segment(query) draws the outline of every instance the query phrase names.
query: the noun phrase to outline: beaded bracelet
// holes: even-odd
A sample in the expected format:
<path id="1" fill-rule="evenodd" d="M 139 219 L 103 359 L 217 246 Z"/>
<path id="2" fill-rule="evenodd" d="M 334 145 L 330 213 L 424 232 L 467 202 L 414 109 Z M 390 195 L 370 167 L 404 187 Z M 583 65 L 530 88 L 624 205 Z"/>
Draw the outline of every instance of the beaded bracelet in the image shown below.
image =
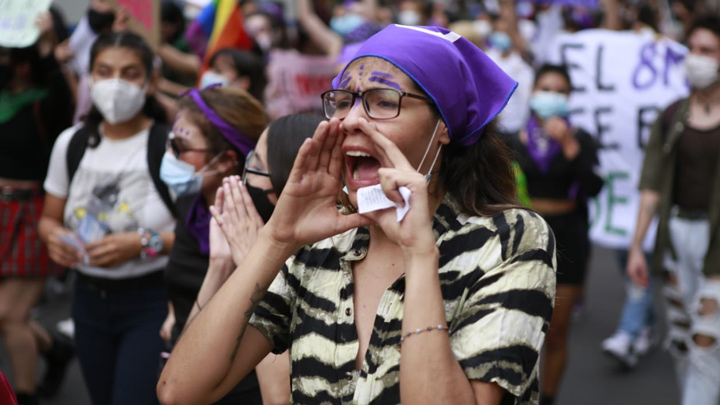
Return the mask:
<path id="1" fill-rule="evenodd" d="M 400 337 L 400 345 L 410 336 L 415 334 L 419 334 L 423 332 L 437 330 L 445 330 L 449 332 L 449 328 L 444 326 L 440 324 L 436 325 L 438 326 L 429 326 L 423 329 L 418 328 L 412 331 L 406 333 Z"/>

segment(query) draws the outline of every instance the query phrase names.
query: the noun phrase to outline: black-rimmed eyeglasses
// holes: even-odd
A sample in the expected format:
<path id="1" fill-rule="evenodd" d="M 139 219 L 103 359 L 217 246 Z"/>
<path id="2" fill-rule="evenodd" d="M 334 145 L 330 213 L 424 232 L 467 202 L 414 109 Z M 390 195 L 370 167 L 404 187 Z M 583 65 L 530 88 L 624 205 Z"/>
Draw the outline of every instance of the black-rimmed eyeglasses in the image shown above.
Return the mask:
<path id="1" fill-rule="evenodd" d="M 402 99 L 408 97 L 427 101 L 431 101 L 428 97 L 400 91 L 393 89 L 377 88 L 368 90 L 361 92 L 353 92 L 346 90 L 332 90 L 324 92 L 321 96 L 322 97 L 324 113 L 327 119 L 336 118 L 342 119 L 347 116 L 355 104 L 356 100 L 360 98 L 365 111 L 370 118 L 381 120 L 394 118 L 398 116 L 400 112 Z"/>
<path id="2" fill-rule="evenodd" d="M 246 156 L 245 163 L 242 176 L 242 180 L 243 184 L 247 184 L 247 173 L 261 176 L 270 177 L 269 173 L 260 170 L 256 167 L 255 156 L 255 151 L 251 150 Z"/>
<path id="3" fill-rule="evenodd" d="M 176 139 L 174 134 L 171 132 L 168 137 L 166 146 L 166 150 L 170 150 L 175 157 L 179 159 L 182 154 L 189 152 L 200 152 L 207 153 L 213 151 L 210 149 L 190 148 L 181 143 L 178 139 Z"/>

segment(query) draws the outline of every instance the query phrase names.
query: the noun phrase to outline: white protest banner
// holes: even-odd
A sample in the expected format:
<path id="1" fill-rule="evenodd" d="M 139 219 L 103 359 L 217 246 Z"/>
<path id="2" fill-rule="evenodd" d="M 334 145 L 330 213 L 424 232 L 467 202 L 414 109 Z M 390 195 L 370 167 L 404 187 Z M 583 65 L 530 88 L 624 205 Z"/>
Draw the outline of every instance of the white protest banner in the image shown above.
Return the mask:
<path id="1" fill-rule="evenodd" d="M 594 242 L 613 248 L 628 248 L 634 233 L 639 203 L 638 185 L 643 158 L 643 149 L 648 140 L 650 128 L 661 110 L 674 101 L 689 94 L 682 66 L 686 48 L 667 38 L 660 39 L 650 32 L 620 32 L 604 30 L 587 30 L 572 34 L 560 34 L 551 46 L 547 60 L 551 63 L 563 63 L 568 66 L 574 89 L 570 102 L 573 112 L 570 118 L 573 124 L 583 128 L 595 137 L 599 145 L 600 170 L 605 179 L 605 185 L 600 195 L 590 203 L 592 222 L 590 236 Z M 645 239 L 645 248 L 650 249 L 654 241 L 654 227 Z"/>
<path id="2" fill-rule="evenodd" d="M 38 16 L 49 9 L 52 0 L 0 0 L 0 46 L 6 47 L 17 48 L 28 47 L 37 41 L 40 33 L 38 28 L 35 22 Z"/>

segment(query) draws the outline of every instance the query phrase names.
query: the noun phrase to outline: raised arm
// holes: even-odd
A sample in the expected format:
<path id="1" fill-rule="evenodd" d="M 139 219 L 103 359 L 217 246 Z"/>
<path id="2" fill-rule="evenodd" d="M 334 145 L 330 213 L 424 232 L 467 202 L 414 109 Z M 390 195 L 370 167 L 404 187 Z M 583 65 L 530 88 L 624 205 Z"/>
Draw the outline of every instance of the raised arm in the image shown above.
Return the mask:
<path id="1" fill-rule="evenodd" d="M 343 43 L 342 39 L 325 24 L 317 15 L 314 10 L 310 0 L 298 0 L 297 5 L 298 19 L 301 26 L 305 29 L 312 40 L 325 51 L 326 55 L 333 57 L 337 57 L 340 53 L 342 49 Z"/>
<path id="2" fill-rule="evenodd" d="M 422 174 L 416 172 L 396 145 L 380 134 L 366 121 L 361 119 L 363 133 L 367 133 L 381 152 L 379 158 L 383 167 L 378 173 L 383 190 L 388 197 L 399 204 L 402 200 L 397 190 L 401 185 L 411 190 L 410 208 L 405 218 L 398 223 L 393 210 L 377 211 L 366 215 L 373 218 L 387 236 L 401 247 L 405 273 L 404 309 L 402 323 L 402 334 L 407 337 L 401 344 L 400 379 L 400 395 L 404 404 L 499 404 L 507 390 L 513 389 L 516 396 L 521 388 L 504 382 L 502 387 L 477 363 L 489 361 L 480 355 L 472 356 L 483 348 L 497 348 L 497 340 L 478 337 L 478 333 L 493 333 L 487 330 L 497 330 L 497 323 L 491 323 L 495 316 L 479 317 L 476 311 L 461 322 L 461 333 L 473 337 L 461 351 L 469 364 L 462 365 L 452 348 L 438 271 L 439 254 L 432 228 L 432 209 L 429 205 L 427 182 Z M 523 296 L 523 291 L 529 290 L 528 297 L 543 295 L 545 300 L 537 300 L 541 305 L 536 310 L 544 316 L 526 316 L 511 314 L 512 310 L 507 310 L 507 315 L 502 314 L 503 306 L 494 311 L 498 316 L 522 320 L 527 329 L 506 329 L 507 339 L 513 339 L 538 351 L 543 342 L 541 329 L 550 321 L 555 283 L 551 234 L 542 220 L 532 220 L 528 214 L 525 224 L 529 226 L 538 225 L 525 234 L 518 229 L 521 246 L 537 247 L 531 252 L 534 260 L 521 260 L 521 250 L 495 269 L 486 269 L 489 274 L 512 273 L 512 283 L 506 284 L 505 291 Z M 529 364 L 516 364 L 512 355 L 498 359 L 495 368 L 526 368 Z M 523 389 L 531 383 L 532 375 L 522 375 Z M 473 286 L 469 288 L 480 300 L 486 296 Z M 426 333 L 412 333 L 429 327 L 433 330 Z M 491 281 L 479 280 L 478 286 Z M 537 364 L 530 362 L 530 371 Z"/>
<path id="3" fill-rule="evenodd" d="M 159 399 L 165 404 L 208 403 L 218 400 L 254 368 L 271 349 L 271 343 L 255 327 L 248 327 L 248 321 L 288 257 L 303 245 L 317 241 L 358 226 L 366 225 L 370 222 L 357 214 L 342 216 L 334 204 L 341 187 L 342 155 L 341 151 L 342 137 L 338 130 L 339 120 L 321 123 L 312 139 L 306 140 L 300 150 L 291 174 L 270 221 L 259 233 L 257 241 L 251 248 L 243 261 L 186 330 L 173 351 L 157 386 Z M 237 206 L 225 206 L 224 210 L 232 210 Z"/>

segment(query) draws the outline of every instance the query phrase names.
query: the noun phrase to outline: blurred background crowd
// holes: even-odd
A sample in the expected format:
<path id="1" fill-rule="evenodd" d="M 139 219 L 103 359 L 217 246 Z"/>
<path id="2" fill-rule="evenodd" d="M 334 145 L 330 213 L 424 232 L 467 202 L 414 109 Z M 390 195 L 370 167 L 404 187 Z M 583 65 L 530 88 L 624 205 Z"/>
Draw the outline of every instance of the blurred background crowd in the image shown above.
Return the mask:
<path id="1" fill-rule="evenodd" d="M 720 263 L 712 254 L 718 227 L 717 166 L 720 142 L 720 94 L 717 87 L 720 51 L 720 2 L 713 0 L 143 0 L 40 1 L 0 0 L 0 338 L 9 357 L 0 359 L 20 404 L 36 404 L 58 396 L 68 367 L 78 356 L 94 403 L 115 403 L 96 387 L 113 384 L 93 380 L 100 353 L 121 353 L 121 348 L 94 347 L 99 337 L 87 333 L 88 323 L 116 322 L 76 307 L 103 305 L 82 294 L 82 287 L 99 293 L 152 286 L 167 290 L 142 299 L 159 316 L 145 319 L 161 350 L 170 350 L 196 302 L 208 263 L 207 231 L 187 250 L 204 258 L 197 276 L 183 264 L 191 255 L 173 257 L 172 244 L 196 231 L 191 214 L 210 216 L 192 204 L 181 204 L 191 182 L 177 180 L 178 173 L 158 173 L 178 200 L 165 208 L 163 191 L 158 188 L 158 217 L 151 227 L 135 221 L 137 240 L 101 242 L 100 248 L 119 252 L 118 257 L 92 258 L 99 268 L 129 267 L 117 277 L 87 269 L 74 273 L 75 261 L 62 259 L 59 225 L 79 230 L 99 225 L 82 219 L 94 208 L 68 205 L 79 192 L 73 179 L 72 157 L 76 133 L 86 126 L 110 125 L 87 135 L 87 146 L 114 131 L 134 133 L 148 119 L 151 136 L 156 124 L 184 140 L 169 142 L 176 159 L 192 166 L 195 174 L 219 170 L 231 148 L 209 135 L 212 127 L 233 126 L 265 147 L 271 161 L 275 149 L 298 150 L 297 139 L 277 148 L 283 135 L 260 136 L 263 129 L 280 118 L 275 134 L 301 130 L 306 137 L 324 115 L 321 95 L 365 40 L 389 24 L 445 27 L 472 41 L 519 84 L 497 122 L 514 152 L 519 198 L 549 222 L 559 241 L 558 288 L 555 312 L 546 338 L 540 404 L 564 403 L 558 396 L 568 358 L 571 322 L 586 310 L 585 287 L 593 245 L 601 245 L 623 271 L 616 288 L 626 290 L 626 301 L 616 326 L 598 348 L 627 369 L 634 369 L 656 346 L 669 350 L 676 360 L 679 390 L 686 404 L 711 403 L 687 397 L 687 391 L 704 392 L 712 400 L 720 371 L 716 340 L 720 327 L 694 315 L 691 309 L 700 304 L 702 315 L 717 315 L 718 289 L 712 288 Z M 251 198 L 264 221 L 282 189 L 279 173 L 290 169 L 272 161 L 264 168 L 251 166 L 251 154 L 237 147 L 239 167 L 227 173 L 269 177 L 272 183 Z M 36 321 L 48 290 L 75 294 L 72 317 L 46 328 Z M 709 136 L 682 144 L 666 176 L 662 158 L 666 137 L 689 128 Z M 687 260 L 702 263 L 689 270 L 678 265 L 678 252 L 692 248 L 669 240 L 679 232 L 702 237 L 697 244 L 708 246 Z M 101 203 L 97 216 L 122 212 L 109 188 L 91 191 Z M 97 155 L 98 162 L 129 166 L 133 151 Z M 221 178 L 212 186 L 195 185 L 210 207 Z M 137 256 L 171 255 L 145 271 Z M 687 385 L 697 356 L 702 363 L 698 386 Z M 144 366 L 132 362 L 116 369 L 119 376 L 135 373 Z M 662 256 L 669 242 L 675 249 L 674 264 L 650 256 Z M 274 385 L 262 391 L 264 403 L 286 400 L 287 396 L 268 394 Z M 696 272 L 694 289 L 683 288 L 682 274 Z M 653 293 L 661 291 L 666 300 L 662 310 L 654 307 Z M 203 150 L 204 160 L 181 159 L 183 153 Z M 131 56 L 105 52 L 117 46 L 134 50 Z M 676 218 L 692 220 L 689 228 L 671 228 Z M 146 172 L 155 170 L 148 142 Z M 186 100 L 204 95 L 196 110 Z M 138 66 L 122 67 L 121 61 L 135 58 Z M 98 241 L 89 237 L 79 242 L 86 248 Z M 114 303 L 122 306 L 135 299 L 125 296 Z M 199 144 L 190 135 L 194 130 L 204 135 Z M 657 237 L 653 213 L 661 214 Z M 174 228 L 173 217 L 184 224 L 181 232 Z M 78 180 L 90 177 L 81 165 Z M 226 129 L 220 134 L 236 148 Z M 159 268 L 166 277 L 150 279 Z M 118 83 L 99 83 L 120 76 Z M 168 149 L 162 139 L 160 156 Z"/>

